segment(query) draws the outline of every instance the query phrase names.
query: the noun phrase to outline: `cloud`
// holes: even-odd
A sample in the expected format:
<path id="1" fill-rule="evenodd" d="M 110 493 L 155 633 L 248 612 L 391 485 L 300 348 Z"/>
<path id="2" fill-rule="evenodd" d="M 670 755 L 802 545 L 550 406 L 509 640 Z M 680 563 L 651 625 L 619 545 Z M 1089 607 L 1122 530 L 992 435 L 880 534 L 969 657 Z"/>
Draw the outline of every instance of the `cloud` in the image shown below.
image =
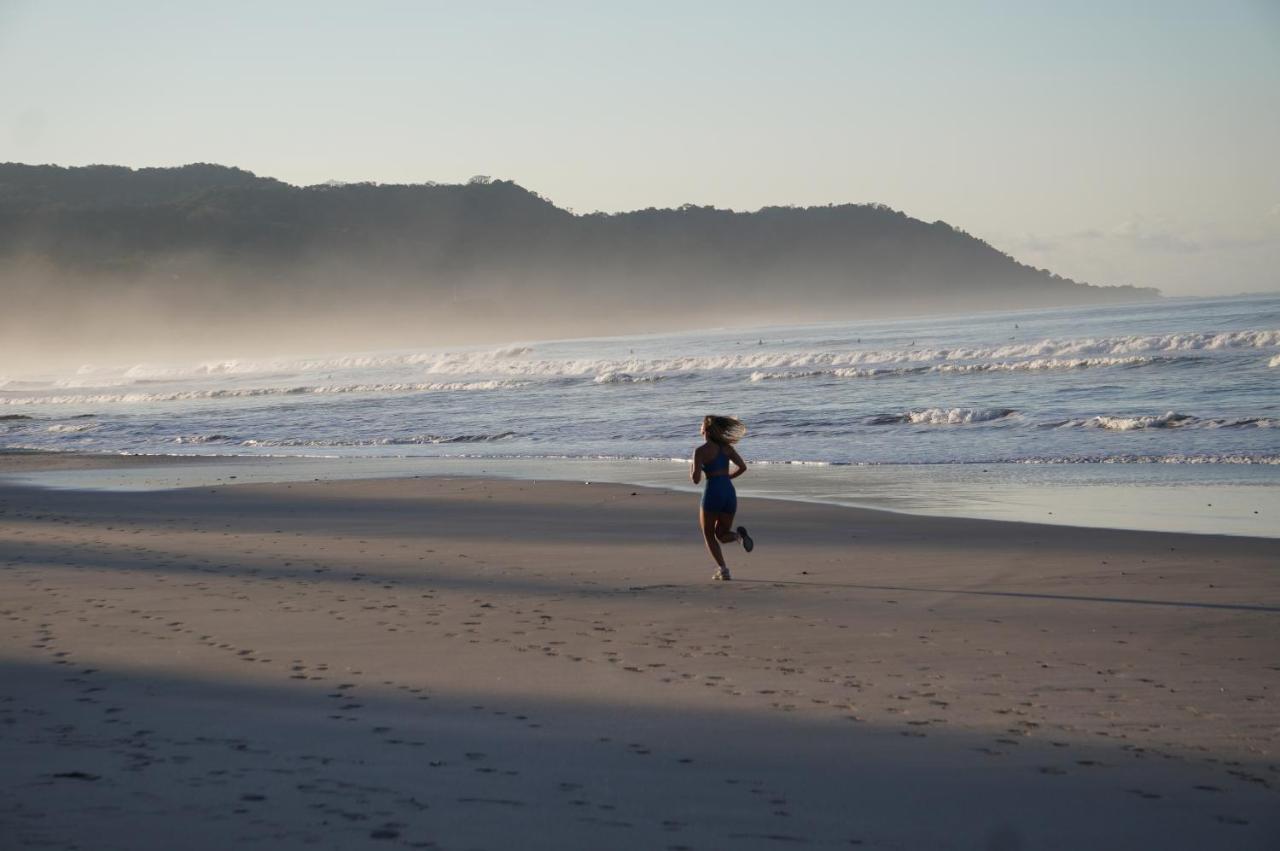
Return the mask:
<path id="1" fill-rule="evenodd" d="M 1117 225 L 1110 230 L 1107 235 L 1140 250 L 1167 253 L 1198 253 L 1206 247 L 1203 240 L 1158 222 L 1154 225 L 1149 225 L 1137 216 Z"/>
<path id="2" fill-rule="evenodd" d="M 1170 295 L 1203 295 L 1276 290 L 1280 285 L 1275 269 L 1280 269 L 1280 204 L 1275 209 L 1255 208 L 1253 222 L 1239 222 L 1230 228 L 1212 223 L 1188 223 L 1133 215 L 1108 226 L 1062 231 L 986 234 L 990 242 L 1020 261 L 1084 282 L 1105 285 L 1128 284 L 1158 287 Z"/>
<path id="3" fill-rule="evenodd" d="M 1157 228 L 1147 225 L 1138 219 L 1130 219 L 1106 229 L 1093 228 L 1054 235 L 1028 234 L 1009 240 L 1017 250 L 1038 253 L 1052 252 L 1082 243 L 1091 243 L 1100 249 L 1104 243 L 1113 248 L 1124 248 L 1155 253 L 1196 253 L 1205 248 L 1205 242 L 1186 233 L 1167 228 Z"/>
<path id="4" fill-rule="evenodd" d="M 1142 254 L 1183 255 L 1264 247 L 1280 244 L 1280 235 L 1273 226 L 1280 223 L 1280 204 L 1276 204 L 1267 214 L 1268 223 L 1262 227 L 1254 226 L 1247 231 L 1224 232 L 1211 226 L 1189 226 L 1177 225 L 1161 219 L 1150 222 L 1136 215 L 1107 229 L 1087 229 L 1056 237 L 1029 237 L 1024 241 L 1039 240 L 1047 244 L 1064 244 L 1084 242 L 1100 243 Z"/>

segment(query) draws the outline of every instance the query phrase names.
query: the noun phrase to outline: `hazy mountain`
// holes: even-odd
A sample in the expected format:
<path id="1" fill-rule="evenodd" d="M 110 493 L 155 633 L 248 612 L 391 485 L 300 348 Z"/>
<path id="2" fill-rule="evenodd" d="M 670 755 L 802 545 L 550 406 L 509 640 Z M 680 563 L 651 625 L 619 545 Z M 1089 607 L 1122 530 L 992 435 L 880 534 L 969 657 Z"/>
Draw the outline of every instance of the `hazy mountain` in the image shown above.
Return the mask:
<path id="1" fill-rule="evenodd" d="M 263 348 L 288 340 L 307 345 L 418 345 L 462 339 L 639 331 L 667 327 L 1062 305 L 1158 297 L 1153 289 L 1087 286 L 1023 264 L 944 222 L 925 223 L 882 205 L 771 207 L 748 213 L 693 206 L 576 216 L 513 182 L 477 178 L 464 185 L 325 184 L 300 188 L 234 168 L 203 164 L 175 168 L 61 167 L 0 164 L 0 290 L 9 306 L 0 322 L 0 333 L 26 347 L 54 332 L 98 346 L 110 343 L 214 349 L 231 338 Z"/>

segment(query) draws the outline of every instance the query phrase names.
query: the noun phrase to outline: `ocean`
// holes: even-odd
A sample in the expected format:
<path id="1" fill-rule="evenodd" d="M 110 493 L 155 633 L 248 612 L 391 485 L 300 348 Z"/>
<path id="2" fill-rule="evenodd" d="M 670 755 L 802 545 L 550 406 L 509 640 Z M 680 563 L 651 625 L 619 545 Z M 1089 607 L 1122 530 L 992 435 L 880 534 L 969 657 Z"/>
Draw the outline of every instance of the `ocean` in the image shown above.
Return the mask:
<path id="1" fill-rule="evenodd" d="M 848 321 L 466 347 L 255 358 L 234 357 L 197 363 L 88 363 L 69 373 L 0 376 L 0 447 L 48 450 L 177 455 L 296 456 L 330 459 L 341 470 L 439 470 L 606 480 L 679 486 L 704 413 L 731 413 L 748 423 L 742 454 L 758 468 L 740 482 L 742 493 L 977 516 L 1242 534 L 1280 534 L 1280 295 L 887 320 Z M 1160 505 L 1177 507 L 1172 518 L 1160 518 Z"/>

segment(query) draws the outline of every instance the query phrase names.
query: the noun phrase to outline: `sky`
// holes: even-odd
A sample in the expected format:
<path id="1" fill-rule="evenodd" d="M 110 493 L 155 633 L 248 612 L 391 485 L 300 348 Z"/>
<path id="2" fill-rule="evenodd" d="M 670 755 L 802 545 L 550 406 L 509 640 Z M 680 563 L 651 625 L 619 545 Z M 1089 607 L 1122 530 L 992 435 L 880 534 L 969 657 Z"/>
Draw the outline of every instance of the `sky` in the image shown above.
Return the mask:
<path id="1" fill-rule="evenodd" d="M 578 213 L 698 204 L 749 211 L 768 205 L 880 202 L 925 220 L 943 219 L 1025 262 L 1092 284 L 1158 286 L 1168 295 L 1207 295 L 1280 289 L 1280 0 L 1009 2 L 567 2 L 287 2 L 172 3 L 137 0 L 0 0 L 0 162 L 158 166 L 215 161 L 301 185 L 326 181 L 461 182 L 476 174 L 511 179 Z"/>

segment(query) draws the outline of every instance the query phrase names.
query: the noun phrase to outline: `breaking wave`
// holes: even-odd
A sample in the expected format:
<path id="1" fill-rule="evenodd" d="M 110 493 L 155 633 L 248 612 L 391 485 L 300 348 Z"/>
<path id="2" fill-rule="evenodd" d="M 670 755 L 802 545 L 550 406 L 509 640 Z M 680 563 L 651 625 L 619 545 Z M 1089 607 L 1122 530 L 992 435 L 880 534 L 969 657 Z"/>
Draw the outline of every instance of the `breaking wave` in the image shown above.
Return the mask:
<path id="1" fill-rule="evenodd" d="M 934 464 L 1269 465 L 1261 468 L 1111 470 L 1081 480 L 1187 482 L 1203 479 L 1272 483 L 1280 468 L 1280 408 L 1273 392 L 1280 362 L 1279 301 L 1264 306 L 1173 302 L 1156 308 L 1060 311 L 1041 317 L 924 318 L 869 324 L 776 325 L 760 332 L 730 329 L 549 342 L 528 346 L 418 349 L 312 357 L 192 360 L 183 366 L 138 362 L 28 375 L 0 377 L 0 445 L 49 450 L 152 452 L 180 455 L 609 459 L 619 452 L 666 460 L 687 453 L 700 415 L 713 410 L 738 415 L 753 429 L 744 452 L 754 463 L 822 467 Z M 1013 481 L 1072 475 L 1005 469 Z M 816 494 L 839 471 L 813 474 Z M 1262 330 L 1231 331 L 1242 321 Z M 1205 329 L 1210 333 L 1163 333 L 1179 329 Z M 96 421 L 72 418 L 96 411 Z"/>
<path id="2" fill-rule="evenodd" d="M 544 377 L 616 374 L 645 375 L 687 371 L 811 369 L 906 364 L 997 361 L 1023 361 L 1027 364 L 967 364 L 968 371 L 1001 370 L 1067 369 L 1111 365 L 1106 359 L 1193 352 L 1280 347 L 1280 330 L 1252 330 L 1244 331 L 1055 339 L 993 346 L 918 348 L 914 347 L 876 350 L 765 352 L 714 356 L 696 355 L 665 358 L 597 358 L 563 359 L 533 358 L 533 347 L 517 346 L 484 351 L 357 354 L 307 359 L 219 360 L 183 367 L 138 364 L 116 375 L 130 382 L 182 381 L 209 377 L 287 375 L 354 370 L 406 368 L 433 375 L 507 375 Z M 91 378 L 102 387 L 106 382 L 103 368 L 88 366 L 81 368 L 81 383 Z M 1033 365 L 1035 359 L 1060 359 L 1062 363 Z M 1280 363 L 1279 354 L 1270 360 L 1271 367 Z"/>
<path id="3" fill-rule="evenodd" d="M 130 368 L 123 373 L 125 378 L 136 380 L 175 381 L 211 376 L 242 376 L 266 373 L 291 374 L 399 367 L 414 367 L 436 373 L 467 373 L 496 371 L 498 365 L 530 355 L 534 349 L 524 346 L 510 346 L 488 351 L 447 353 L 428 352 L 385 354 L 356 354 L 322 358 L 288 359 L 281 358 L 260 360 L 234 359 L 207 362 L 189 367 L 170 367 L 140 364 Z M 92 367 L 81 367 L 82 371 L 97 371 Z"/>
<path id="4" fill-rule="evenodd" d="M 358 439 L 313 439 L 295 438 L 273 439 L 252 439 L 239 441 L 237 445 L 245 447 L 268 447 L 273 448 L 296 447 L 328 448 L 372 446 L 424 445 L 490 443 L 504 440 L 517 436 L 515 432 L 506 431 L 493 434 L 438 435 L 426 434 L 402 437 L 393 437 Z M 187 442 L 212 442 L 212 437 L 206 440 L 186 441 Z M 224 438 L 224 442 L 229 442 L 231 438 Z M 174 442 L 184 442 L 180 438 Z"/>
<path id="5" fill-rule="evenodd" d="M 228 435 L 220 434 L 180 436 L 175 437 L 172 442 L 179 444 L 193 445 L 227 443 L 235 442 L 235 438 Z"/>
<path id="6" fill-rule="evenodd" d="M 526 382 L 491 380 L 468 382 L 387 383 L 251 388 L 237 388 L 148 393 L 81 394 L 48 396 L 31 396 L 0 398 L 0 405 L 79 404 L 107 404 L 160 402 L 290 395 L 327 395 L 367 393 L 463 392 L 511 389 L 525 386 Z"/>
<path id="7" fill-rule="evenodd" d="M 76 433 L 88 431 L 97 428 L 97 424 L 93 423 L 86 423 L 82 424 L 56 424 L 48 426 L 45 430 L 51 433 Z"/>
<path id="8" fill-rule="evenodd" d="M 863 420 L 868 425 L 917 424 L 922 425 L 961 425 L 997 421 L 1009 418 L 1017 413 L 1013 409 L 1001 408 L 982 409 L 978 408 L 929 408 L 908 411 L 900 413 L 874 415 Z"/>
<path id="9" fill-rule="evenodd" d="M 797 370 L 814 372 L 853 367 L 877 367 L 914 364 L 938 372 L 1031 371 L 1046 369 L 1076 369 L 1105 366 L 1139 366 L 1186 358 L 1171 353 L 1280 346 L 1280 330 L 1228 332 L 1215 334 L 1182 334 L 1055 340 L 987 347 L 910 348 L 902 349 L 791 352 L 762 352 L 747 354 L 653 358 L 557 360 L 516 358 L 503 360 L 455 358 L 431 362 L 415 362 L 432 373 L 493 371 L 524 376 L 568 376 L 605 373 L 652 374 L 688 372 Z M 837 377 L 873 377 L 881 373 L 873 370 L 836 373 Z"/>
<path id="10" fill-rule="evenodd" d="M 663 380 L 664 376 L 658 375 L 634 375 L 624 372 L 604 372 L 594 377 L 593 384 L 623 384 L 650 383 Z"/>
<path id="11" fill-rule="evenodd" d="M 1280 419 L 1264 417 L 1222 418 L 1203 418 L 1171 411 L 1158 415 L 1114 416 L 1104 415 L 1047 424 L 1055 428 L 1075 428 L 1098 429 L 1113 431 L 1128 431 L 1152 429 L 1180 429 L 1251 428 L 1274 428 L 1280 425 Z"/>
<path id="12" fill-rule="evenodd" d="M 752 382 L 820 377 L 849 378 L 873 378 L 931 373 L 948 374 L 966 374 L 1088 369 L 1102 367 L 1134 367 L 1167 363 L 1177 360 L 1190 361 L 1195 359 L 1188 357 L 1177 358 L 1142 356 L 1127 357 L 1051 358 L 1041 358 L 1025 361 L 1002 361 L 982 363 L 959 364 L 947 363 L 916 367 L 882 368 L 840 368 L 794 372 L 753 372 L 749 378 Z"/>

